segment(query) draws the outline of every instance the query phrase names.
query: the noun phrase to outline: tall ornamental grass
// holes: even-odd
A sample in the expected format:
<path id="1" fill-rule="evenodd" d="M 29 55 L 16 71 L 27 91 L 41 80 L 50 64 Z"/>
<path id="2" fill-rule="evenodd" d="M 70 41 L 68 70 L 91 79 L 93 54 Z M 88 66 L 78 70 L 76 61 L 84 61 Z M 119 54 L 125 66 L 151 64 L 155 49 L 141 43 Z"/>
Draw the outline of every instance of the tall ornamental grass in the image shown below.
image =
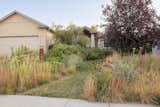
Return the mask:
<path id="1" fill-rule="evenodd" d="M 12 53 L 10 57 L 1 57 L 0 60 L 0 94 L 13 94 L 17 92 L 23 91 L 31 88 L 36 87 L 45 83 L 46 83 L 50 82 L 53 78 L 55 73 L 53 72 L 52 71 L 52 67 L 50 63 L 43 61 L 45 62 L 40 61 L 38 57 L 38 52 L 34 52 L 28 48 L 24 46 L 21 46 L 21 47 L 14 49 L 12 49 Z"/>
<path id="2" fill-rule="evenodd" d="M 94 80 L 94 86 L 92 90 L 95 90 L 93 96 L 97 101 L 105 102 L 109 102 L 128 103 L 134 102 L 145 103 L 152 103 L 159 104 L 160 100 L 159 101 L 160 93 L 160 57 L 153 55 L 140 55 L 124 56 L 124 57 L 117 55 L 113 55 L 113 56 L 106 59 L 106 60 L 101 67 L 101 69 L 99 73 L 95 74 Z M 89 83 L 86 79 L 84 88 L 86 88 L 90 86 L 85 86 Z M 88 96 L 89 93 L 85 93 L 88 91 L 84 91 L 85 95 Z"/>
<path id="3" fill-rule="evenodd" d="M 52 75 L 55 75 L 52 72 L 50 64 L 46 62 L 40 62 L 36 60 L 31 59 L 29 58 L 22 62 L 20 63 L 16 61 L 18 60 L 12 60 L 14 59 L 9 60 L 6 58 L 1 58 L 0 61 L 0 93 L 3 94 L 12 94 L 18 91 L 24 91 L 24 90 L 32 88 L 43 84 L 46 83 L 50 82 L 52 79 Z"/>

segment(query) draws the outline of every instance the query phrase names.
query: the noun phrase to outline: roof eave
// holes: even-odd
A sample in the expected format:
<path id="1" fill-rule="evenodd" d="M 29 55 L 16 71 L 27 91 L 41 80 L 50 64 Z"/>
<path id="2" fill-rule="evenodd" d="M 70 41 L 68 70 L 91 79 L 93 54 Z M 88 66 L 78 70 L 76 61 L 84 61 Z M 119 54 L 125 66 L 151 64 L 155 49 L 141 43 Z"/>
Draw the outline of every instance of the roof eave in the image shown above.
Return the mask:
<path id="1" fill-rule="evenodd" d="M 38 28 L 45 29 L 46 29 L 53 33 L 55 32 L 50 28 L 50 27 L 45 24 L 41 23 L 41 22 L 34 19 L 26 15 L 25 15 L 22 13 L 15 10 L 16 11 L 14 11 L 9 14 L 5 16 L 0 19 L 0 22 L 2 22 L 8 18 L 9 17 L 15 14 L 20 14 L 22 16 L 27 18 L 28 19 L 29 19 L 34 22 L 40 25 L 40 27 Z"/>

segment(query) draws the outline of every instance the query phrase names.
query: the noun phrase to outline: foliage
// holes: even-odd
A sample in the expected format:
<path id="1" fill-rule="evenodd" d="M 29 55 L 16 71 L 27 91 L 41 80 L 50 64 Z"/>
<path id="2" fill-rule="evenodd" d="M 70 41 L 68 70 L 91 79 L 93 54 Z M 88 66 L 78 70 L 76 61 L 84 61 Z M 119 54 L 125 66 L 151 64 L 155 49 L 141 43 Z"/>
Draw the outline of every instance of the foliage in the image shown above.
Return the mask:
<path id="1" fill-rule="evenodd" d="M 39 86 L 40 85 L 47 83 L 60 77 L 61 73 L 59 71 L 61 67 L 62 69 L 62 64 L 59 62 L 54 60 L 50 62 L 49 61 L 45 61 L 43 62 L 38 59 L 39 55 L 35 52 L 26 47 L 22 46 L 21 47 L 13 49 L 11 57 L 7 58 L 2 57 L 1 59 L 0 57 L 0 93 L 3 94 L 13 94 L 17 92 L 22 91 Z M 59 77 L 56 76 L 59 75 Z"/>
<path id="2" fill-rule="evenodd" d="M 84 35 L 80 36 L 78 38 L 77 44 L 82 47 L 86 47 L 89 43 L 90 42 L 88 37 Z"/>
<path id="3" fill-rule="evenodd" d="M 109 5 L 103 6 L 103 12 L 104 20 L 106 24 L 106 36 L 108 41 L 108 45 L 119 51 L 120 50 L 123 52 L 131 52 L 133 48 L 135 48 L 139 50 L 141 46 L 143 48 L 143 52 L 146 52 L 151 49 L 153 41 L 159 37 L 159 30 L 160 32 L 159 23 L 159 19 L 154 10 L 152 6 L 152 1 L 150 0 L 126 0 L 128 1 L 122 0 L 113 0 L 112 3 L 112 5 Z"/>
<path id="4" fill-rule="evenodd" d="M 155 104 L 159 104 L 159 97 L 156 97 L 160 95 L 160 82 L 159 84 L 160 75 L 159 62 L 160 58 L 156 56 L 152 55 L 134 56 L 136 55 L 133 56 L 125 56 L 121 57 L 117 56 L 118 57 L 113 56 L 113 61 L 109 58 L 107 58 L 105 62 L 102 64 L 99 72 L 95 74 L 94 81 L 93 79 L 95 87 L 91 90 L 96 90 L 93 97 L 97 100 L 99 101 L 106 102 L 110 101 L 113 102 L 118 102 L 122 103 L 127 102 L 135 102 L 146 103 L 150 103 L 154 102 Z"/>
<path id="5" fill-rule="evenodd" d="M 104 49 L 92 48 L 85 48 L 87 49 L 82 48 L 81 51 L 83 57 L 87 60 L 92 60 L 101 59 L 107 56 L 112 54 L 112 51 L 106 49 L 102 50 Z"/>
<path id="6" fill-rule="evenodd" d="M 73 38 L 74 38 L 72 34 L 71 33 L 71 32 L 66 31 L 62 31 L 57 33 L 56 34 L 56 40 L 60 41 L 62 43 L 70 45 L 74 43 L 71 42 L 73 42 Z"/>
<path id="7" fill-rule="evenodd" d="M 18 61 L 21 62 L 24 60 L 25 60 L 26 57 L 30 57 L 38 60 L 39 59 L 39 55 L 38 52 L 36 52 L 32 50 L 27 47 L 22 45 L 23 46 L 21 46 L 17 48 L 12 48 L 11 60 L 12 59 L 13 61 L 13 59 Z"/>
<path id="8" fill-rule="evenodd" d="M 68 45 L 59 43 L 57 44 L 55 44 L 52 49 L 48 52 L 47 56 L 47 60 L 52 60 L 50 59 L 54 58 L 60 62 L 63 61 L 64 57 L 67 56 L 74 54 L 78 54 L 79 52 L 78 47 L 72 45 Z"/>
<path id="9" fill-rule="evenodd" d="M 70 24 L 67 28 L 63 29 L 63 27 L 59 26 L 55 26 L 54 24 L 55 29 L 55 33 L 57 42 L 64 43 L 62 44 L 75 45 L 79 45 L 83 47 L 86 47 L 89 43 L 89 39 L 83 32 L 83 28 L 77 26 L 73 24 Z"/>
<path id="10" fill-rule="evenodd" d="M 91 48 L 87 48 L 74 45 L 70 45 L 58 43 L 56 44 L 51 48 L 46 56 L 46 60 L 51 62 L 52 64 L 52 61 L 64 62 L 62 61 L 67 57 L 71 55 L 75 55 L 80 57 L 85 60 L 92 60 L 101 59 L 107 56 L 112 55 L 112 51 L 109 49 L 105 49 Z"/>
<path id="11" fill-rule="evenodd" d="M 92 25 L 91 28 L 92 30 L 97 31 L 98 30 L 97 25 Z"/>

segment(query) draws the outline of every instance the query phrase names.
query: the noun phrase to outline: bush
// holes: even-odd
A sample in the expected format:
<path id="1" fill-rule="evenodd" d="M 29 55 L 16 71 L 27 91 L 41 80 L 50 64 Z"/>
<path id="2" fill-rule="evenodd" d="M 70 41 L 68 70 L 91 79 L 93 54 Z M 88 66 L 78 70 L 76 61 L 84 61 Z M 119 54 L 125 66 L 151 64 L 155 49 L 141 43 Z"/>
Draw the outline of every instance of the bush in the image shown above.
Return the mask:
<path id="1" fill-rule="evenodd" d="M 82 48 L 81 51 L 83 57 L 87 60 L 92 60 L 101 59 L 107 56 L 112 54 L 112 51 L 105 49 L 91 48 L 85 48 L 87 49 Z"/>
<path id="2" fill-rule="evenodd" d="M 78 54 L 79 52 L 79 48 L 77 46 L 62 44 L 55 44 L 52 49 L 51 49 L 47 55 L 47 60 L 49 60 L 53 58 L 54 57 L 55 58 L 60 62 L 62 62 L 65 56 L 71 55 L 74 54 Z"/>
<path id="3" fill-rule="evenodd" d="M 85 46 L 89 45 L 89 38 L 86 36 L 79 36 L 78 39 L 78 43 L 76 43 L 82 47 L 87 47 Z"/>
<path id="4" fill-rule="evenodd" d="M 77 63 L 77 70 L 81 72 L 86 71 L 84 72 L 89 71 L 93 69 L 93 66 L 87 62 L 85 61 L 79 61 L 81 62 Z"/>
<path id="5" fill-rule="evenodd" d="M 61 32 L 57 32 L 56 35 L 56 39 L 62 43 L 65 44 L 72 45 L 73 44 L 73 40 L 74 36 L 72 33 L 73 32 L 65 31 L 59 31 Z"/>

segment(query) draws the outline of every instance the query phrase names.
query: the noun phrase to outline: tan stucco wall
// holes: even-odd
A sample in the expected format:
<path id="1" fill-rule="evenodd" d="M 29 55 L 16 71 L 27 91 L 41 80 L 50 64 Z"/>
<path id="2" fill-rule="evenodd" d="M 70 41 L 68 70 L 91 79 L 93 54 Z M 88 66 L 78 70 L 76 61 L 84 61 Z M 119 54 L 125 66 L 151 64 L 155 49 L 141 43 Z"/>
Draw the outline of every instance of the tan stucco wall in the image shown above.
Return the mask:
<path id="1" fill-rule="evenodd" d="M 40 25 L 22 16 L 18 14 L 15 14 L 11 16 L 7 19 L 1 22 L 0 23 L 0 36 L 29 36 L 36 35 L 40 37 L 40 41 L 34 41 L 36 42 L 40 42 L 40 46 L 43 46 L 45 50 L 46 53 L 48 46 L 48 45 L 51 38 L 50 39 L 51 32 L 47 31 L 49 30 L 43 29 L 39 29 Z"/>

